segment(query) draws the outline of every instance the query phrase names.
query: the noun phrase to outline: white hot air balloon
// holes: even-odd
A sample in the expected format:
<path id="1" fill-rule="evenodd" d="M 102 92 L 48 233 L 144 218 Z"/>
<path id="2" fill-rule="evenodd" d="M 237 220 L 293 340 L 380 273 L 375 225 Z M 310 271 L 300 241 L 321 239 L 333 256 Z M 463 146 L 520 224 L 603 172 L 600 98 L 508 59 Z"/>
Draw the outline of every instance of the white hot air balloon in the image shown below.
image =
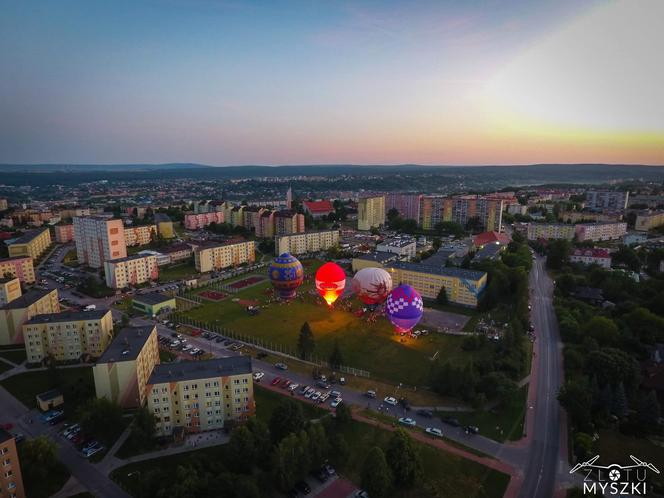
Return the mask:
<path id="1" fill-rule="evenodd" d="M 366 305 L 375 305 L 383 302 L 387 297 L 392 288 L 392 279 L 389 273 L 385 270 L 381 268 L 374 268 L 372 267 L 359 270 L 352 279 L 352 290 Z"/>

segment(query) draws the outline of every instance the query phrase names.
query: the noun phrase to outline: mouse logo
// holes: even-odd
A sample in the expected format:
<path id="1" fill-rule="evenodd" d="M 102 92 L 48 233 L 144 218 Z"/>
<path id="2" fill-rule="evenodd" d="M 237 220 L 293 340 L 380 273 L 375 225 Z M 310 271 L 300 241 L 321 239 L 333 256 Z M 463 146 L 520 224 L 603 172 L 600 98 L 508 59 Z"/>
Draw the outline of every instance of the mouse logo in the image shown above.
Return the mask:
<path id="1" fill-rule="evenodd" d="M 597 455 L 587 461 L 576 464 L 569 472 L 572 474 L 583 469 L 585 473 L 583 488 L 584 494 L 594 495 L 598 493 L 605 496 L 626 496 L 647 495 L 647 475 L 648 471 L 660 474 L 659 469 L 652 464 L 643 461 L 630 454 L 630 458 L 634 463 L 630 465 L 622 465 L 618 464 L 600 465 L 595 462 L 601 457 Z"/>

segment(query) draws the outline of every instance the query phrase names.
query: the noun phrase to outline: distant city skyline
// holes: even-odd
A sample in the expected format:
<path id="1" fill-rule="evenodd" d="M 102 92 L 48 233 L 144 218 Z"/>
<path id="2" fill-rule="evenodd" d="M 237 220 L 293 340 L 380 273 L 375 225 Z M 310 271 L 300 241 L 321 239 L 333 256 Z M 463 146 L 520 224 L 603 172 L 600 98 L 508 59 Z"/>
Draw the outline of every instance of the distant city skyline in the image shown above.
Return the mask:
<path id="1" fill-rule="evenodd" d="M 265 164 L 427 164 L 440 165 L 580 163 L 664 164 L 664 69 L 659 63 L 664 46 L 660 23 L 664 15 L 664 2 L 656 0 L 464 2 L 242 2 L 203 0 L 148 0 L 111 2 L 71 0 L 61 2 L 0 0 L 0 69 L 5 77 L 0 80 L 0 163 L 157 163 L 190 162 L 214 165 Z"/>

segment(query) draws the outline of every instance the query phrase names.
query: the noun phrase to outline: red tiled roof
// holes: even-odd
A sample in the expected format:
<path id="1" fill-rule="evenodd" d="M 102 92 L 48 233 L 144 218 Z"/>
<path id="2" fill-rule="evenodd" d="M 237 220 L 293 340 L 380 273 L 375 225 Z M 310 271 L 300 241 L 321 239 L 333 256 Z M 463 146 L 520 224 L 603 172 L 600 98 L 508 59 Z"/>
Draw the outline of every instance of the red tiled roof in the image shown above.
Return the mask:
<path id="1" fill-rule="evenodd" d="M 499 242 L 505 244 L 510 243 L 510 237 L 504 233 L 500 233 L 493 231 L 489 232 L 485 232 L 475 235 L 473 242 L 476 247 L 484 246 L 486 244 L 494 242 Z"/>
<path id="2" fill-rule="evenodd" d="M 305 209 L 312 213 L 325 213 L 334 211 L 333 204 L 328 200 L 323 200 L 319 201 L 303 201 L 303 206 L 304 204 Z"/>

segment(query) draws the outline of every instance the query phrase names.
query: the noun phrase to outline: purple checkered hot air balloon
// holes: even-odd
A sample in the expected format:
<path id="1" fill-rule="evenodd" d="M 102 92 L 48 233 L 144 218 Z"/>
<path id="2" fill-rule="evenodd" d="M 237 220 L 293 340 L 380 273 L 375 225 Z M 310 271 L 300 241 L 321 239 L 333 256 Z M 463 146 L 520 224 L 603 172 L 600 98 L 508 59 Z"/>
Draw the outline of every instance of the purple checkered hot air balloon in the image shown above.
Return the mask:
<path id="1" fill-rule="evenodd" d="M 423 314 L 423 302 L 419 293 L 412 287 L 405 284 L 401 284 L 390 292 L 386 301 L 386 313 L 389 320 L 396 327 L 398 332 L 406 332 L 412 329 L 420 320 Z"/>

